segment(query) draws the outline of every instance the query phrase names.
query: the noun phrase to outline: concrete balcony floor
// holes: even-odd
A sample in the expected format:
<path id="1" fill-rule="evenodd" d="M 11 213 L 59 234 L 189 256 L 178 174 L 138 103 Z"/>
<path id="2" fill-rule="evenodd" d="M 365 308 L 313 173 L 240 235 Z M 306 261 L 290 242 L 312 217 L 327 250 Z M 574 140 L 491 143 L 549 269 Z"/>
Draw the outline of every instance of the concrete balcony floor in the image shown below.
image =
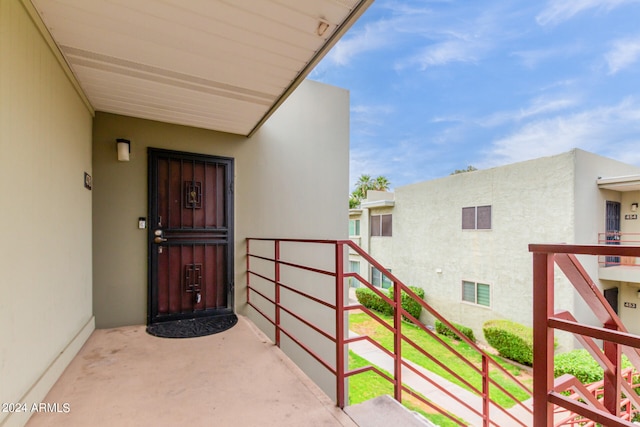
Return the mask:
<path id="1" fill-rule="evenodd" d="M 164 339 L 148 335 L 143 325 L 95 331 L 49 393 L 44 402 L 60 404 L 61 409 L 66 402 L 71 410 L 67 413 L 35 413 L 28 422 L 27 427 L 54 426 L 119 426 L 339 426 L 358 427 L 355 423 L 342 411 L 278 348 L 246 318 L 240 317 L 238 324 L 226 332 L 205 337 L 190 339 Z"/>

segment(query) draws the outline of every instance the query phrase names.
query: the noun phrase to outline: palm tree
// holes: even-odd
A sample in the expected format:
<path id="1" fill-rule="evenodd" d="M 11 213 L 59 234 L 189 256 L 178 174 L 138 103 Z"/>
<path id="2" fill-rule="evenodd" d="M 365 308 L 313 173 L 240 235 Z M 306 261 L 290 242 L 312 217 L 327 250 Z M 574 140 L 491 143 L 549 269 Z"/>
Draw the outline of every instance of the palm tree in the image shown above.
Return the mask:
<path id="1" fill-rule="evenodd" d="M 356 187 L 354 191 L 354 195 L 358 196 L 361 200 L 365 198 L 368 190 L 372 189 L 373 181 L 372 177 L 366 174 L 362 174 L 356 183 Z"/>
<path id="2" fill-rule="evenodd" d="M 379 176 L 374 179 L 369 175 L 363 173 L 359 178 L 355 185 L 355 189 L 351 194 L 349 204 L 350 208 L 354 208 L 358 206 L 362 200 L 367 197 L 367 191 L 370 190 L 386 191 L 389 189 L 390 183 L 388 179 L 383 176 Z"/>
<path id="3" fill-rule="evenodd" d="M 389 181 L 386 177 L 382 176 L 377 176 L 373 182 L 373 188 L 370 189 L 381 191 L 386 191 L 388 190 L 390 186 L 390 182 Z"/>

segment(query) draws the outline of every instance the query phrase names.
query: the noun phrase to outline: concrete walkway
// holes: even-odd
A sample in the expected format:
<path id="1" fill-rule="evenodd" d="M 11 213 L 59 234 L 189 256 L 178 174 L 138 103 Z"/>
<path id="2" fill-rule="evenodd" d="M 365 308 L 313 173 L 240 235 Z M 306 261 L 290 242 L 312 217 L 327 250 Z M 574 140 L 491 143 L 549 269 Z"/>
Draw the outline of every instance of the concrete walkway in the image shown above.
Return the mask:
<path id="1" fill-rule="evenodd" d="M 423 379 L 405 366 L 402 371 L 403 383 L 419 393 L 436 405 L 462 419 L 471 426 L 482 426 L 482 418 L 456 400 L 440 390 L 430 382 Z M 411 362 L 407 361 L 411 366 L 477 411 L 482 413 L 482 398 L 475 394 Z M 393 373 L 394 365 L 392 358 L 372 344 L 367 341 L 361 341 L 349 344 L 349 349 L 370 362 L 388 372 Z M 492 420 L 498 425 L 512 426 L 517 425 L 512 418 L 505 414 L 493 405 L 489 409 Z M 532 424 L 532 416 L 526 410 L 519 406 L 515 406 L 508 411 L 527 426 Z M 354 290 L 350 288 L 350 304 L 358 305 Z M 355 333 L 350 331 L 350 338 L 359 336 Z"/>
<path id="2" fill-rule="evenodd" d="M 482 418 L 431 383 L 423 379 L 407 367 L 402 369 L 402 378 L 404 384 L 416 391 L 435 404 L 465 421 L 471 426 L 482 426 Z M 482 412 L 482 399 L 477 395 L 411 362 L 406 362 L 427 377 L 480 413 Z M 393 359 L 368 341 L 360 341 L 349 345 L 350 350 L 377 366 L 390 373 L 394 371 Z M 490 409 L 491 418 L 498 425 L 515 425 L 514 420 L 492 405 Z M 516 406 L 509 411 L 519 420 L 529 420 L 531 416 L 522 407 Z M 350 338 L 359 336 L 350 331 Z M 531 425 L 531 422 L 523 421 L 525 425 Z"/>

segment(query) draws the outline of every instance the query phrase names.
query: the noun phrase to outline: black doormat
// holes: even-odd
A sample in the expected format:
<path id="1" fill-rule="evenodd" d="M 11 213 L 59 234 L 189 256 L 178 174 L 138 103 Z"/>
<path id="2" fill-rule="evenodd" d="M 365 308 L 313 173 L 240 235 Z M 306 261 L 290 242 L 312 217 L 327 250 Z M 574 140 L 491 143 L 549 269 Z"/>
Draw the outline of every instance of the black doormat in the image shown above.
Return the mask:
<path id="1" fill-rule="evenodd" d="M 147 332 L 152 335 L 165 338 L 190 338 L 210 335 L 228 330 L 238 322 L 238 317 L 234 314 L 228 314 L 209 317 L 204 317 L 155 323 L 147 326 Z"/>

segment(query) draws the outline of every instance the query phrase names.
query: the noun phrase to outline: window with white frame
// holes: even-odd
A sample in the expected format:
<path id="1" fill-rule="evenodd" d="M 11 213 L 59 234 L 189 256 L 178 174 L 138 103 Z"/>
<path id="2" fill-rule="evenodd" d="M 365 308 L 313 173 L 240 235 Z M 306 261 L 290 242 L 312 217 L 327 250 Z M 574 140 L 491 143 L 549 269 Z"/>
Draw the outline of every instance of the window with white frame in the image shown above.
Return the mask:
<path id="1" fill-rule="evenodd" d="M 371 215 L 370 222 L 371 236 L 392 236 L 392 214 L 386 214 L 382 215 Z"/>
<path id="2" fill-rule="evenodd" d="M 350 219 L 349 222 L 349 236 L 360 236 L 360 220 L 358 219 Z"/>
<path id="3" fill-rule="evenodd" d="M 492 208 L 490 204 L 485 206 L 462 207 L 462 230 L 490 230 L 492 221 Z"/>
<path id="4" fill-rule="evenodd" d="M 387 289 L 391 287 L 392 281 L 379 270 L 375 267 L 371 267 L 372 271 L 371 278 L 371 284 L 375 286 L 380 288 Z M 387 271 L 391 272 L 391 269 L 387 269 Z"/>
<path id="5" fill-rule="evenodd" d="M 349 271 L 351 272 L 360 274 L 360 262 L 358 261 L 349 261 Z M 349 286 L 355 288 L 360 287 L 360 281 L 354 277 L 350 277 L 349 280 Z"/>
<path id="6" fill-rule="evenodd" d="M 469 281 L 462 281 L 462 301 L 483 306 L 490 307 L 491 305 L 491 290 L 489 284 L 478 283 Z"/>

